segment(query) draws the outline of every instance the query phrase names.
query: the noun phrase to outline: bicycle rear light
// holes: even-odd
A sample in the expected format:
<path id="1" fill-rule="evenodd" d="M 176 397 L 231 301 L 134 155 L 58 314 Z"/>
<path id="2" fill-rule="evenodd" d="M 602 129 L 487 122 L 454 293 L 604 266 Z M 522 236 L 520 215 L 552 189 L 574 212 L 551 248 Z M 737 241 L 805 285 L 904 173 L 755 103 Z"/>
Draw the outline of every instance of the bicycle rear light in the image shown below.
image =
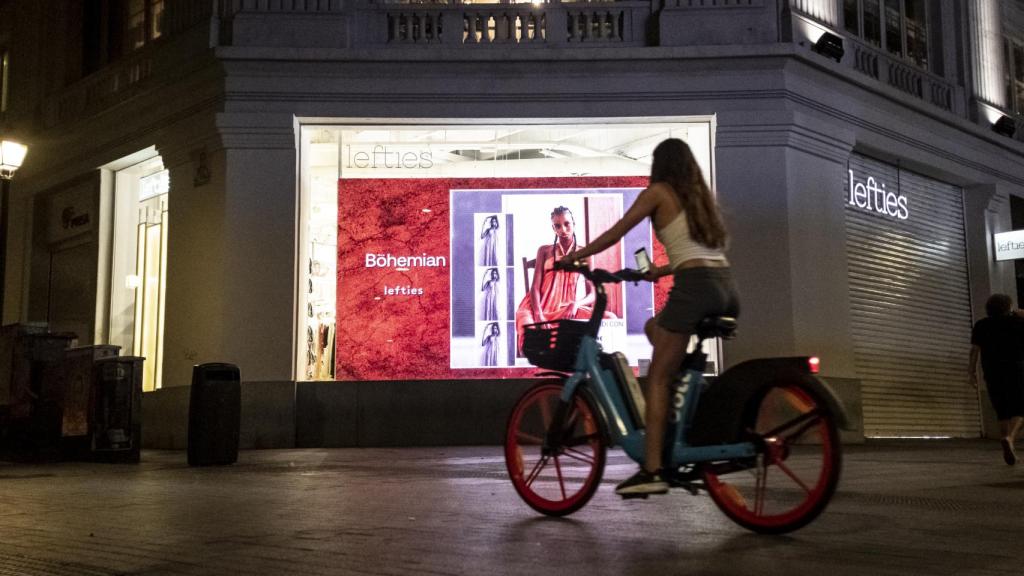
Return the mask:
<path id="1" fill-rule="evenodd" d="M 818 356 L 813 356 L 808 359 L 808 367 L 811 373 L 815 374 L 819 373 L 820 367 L 820 360 Z"/>

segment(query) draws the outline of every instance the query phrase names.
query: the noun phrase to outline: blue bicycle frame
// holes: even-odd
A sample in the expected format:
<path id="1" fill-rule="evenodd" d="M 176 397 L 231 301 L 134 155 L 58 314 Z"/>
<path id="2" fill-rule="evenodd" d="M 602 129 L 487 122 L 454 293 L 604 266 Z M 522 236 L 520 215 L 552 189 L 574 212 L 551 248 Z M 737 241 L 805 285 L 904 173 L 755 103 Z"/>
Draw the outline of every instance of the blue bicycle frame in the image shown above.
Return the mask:
<path id="1" fill-rule="evenodd" d="M 674 383 L 671 398 L 671 410 L 666 431 L 666 468 L 673 469 L 700 462 L 755 457 L 756 449 L 752 442 L 744 442 L 707 446 L 692 446 L 687 443 L 687 437 L 702 390 L 707 384 L 702 371 L 707 358 L 701 349 L 702 340 L 685 358 L 682 378 Z M 601 406 L 614 444 L 620 445 L 630 458 L 639 463 L 643 463 L 645 454 L 644 429 L 630 417 L 629 403 L 637 404 L 637 400 L 625 397 L 613 372 L 600 365 L 599 358 L 600 348 L 595 338 L 588 334 L 582 340 L 572 375 L 566 379 L 561 398 L 568 405 L 583 381 L 588 381 L 590 389 Z"/>

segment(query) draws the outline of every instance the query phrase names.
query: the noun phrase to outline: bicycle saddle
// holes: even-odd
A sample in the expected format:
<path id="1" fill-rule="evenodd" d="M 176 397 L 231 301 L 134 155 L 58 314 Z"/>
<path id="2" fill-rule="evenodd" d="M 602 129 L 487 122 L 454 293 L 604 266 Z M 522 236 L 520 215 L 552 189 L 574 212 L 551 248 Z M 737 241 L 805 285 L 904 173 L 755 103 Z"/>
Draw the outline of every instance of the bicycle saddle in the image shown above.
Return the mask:
<path id="1" fill-rule="evenodd" d="M 733 337 L 737 328 L 737 322 L 736 318 L 725 316 L 709 316 L 700 321 L 697 328 L 697 334 L 698 338 L 703 339 L 714 337 L 719 337 L 725 339 L 729 339 Z"/>

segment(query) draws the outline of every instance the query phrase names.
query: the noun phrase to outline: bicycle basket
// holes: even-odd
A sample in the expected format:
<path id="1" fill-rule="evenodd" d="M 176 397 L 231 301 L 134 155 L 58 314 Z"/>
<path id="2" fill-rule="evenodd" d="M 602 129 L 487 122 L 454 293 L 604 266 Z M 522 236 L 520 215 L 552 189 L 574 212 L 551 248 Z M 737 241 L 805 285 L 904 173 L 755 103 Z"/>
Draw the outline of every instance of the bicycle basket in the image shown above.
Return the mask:
<path id="1" fill-rule="evenodd" d="M 523 350 L 530 363 L 541 368 L 563 371 L 570 371 L 574 368 L 578 351 L 583 337 L 587 332 L 587 322 L 568 320 L 559 320 L 555 321 L 524 325 L 524 335 Z"/>

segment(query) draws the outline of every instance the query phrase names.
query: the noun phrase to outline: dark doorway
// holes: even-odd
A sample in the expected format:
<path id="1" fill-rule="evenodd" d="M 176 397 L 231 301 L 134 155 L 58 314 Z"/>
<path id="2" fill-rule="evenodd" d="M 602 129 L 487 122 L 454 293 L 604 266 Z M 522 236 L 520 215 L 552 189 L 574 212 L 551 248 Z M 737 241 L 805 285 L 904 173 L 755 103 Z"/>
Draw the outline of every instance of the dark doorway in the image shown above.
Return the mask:
<path id="1" fill-rule="evenodd" d="M 1024 200 L 1012 195 L 1010 196 L 1011 212 L 1011 228 L 1014 230 L 1024 229 Z M 1014 261 L 1016 286 L 1016 303 L 1017 307 L 1022 307 L 1024 302 L 1024 260 L 1019 259 Z"/>

